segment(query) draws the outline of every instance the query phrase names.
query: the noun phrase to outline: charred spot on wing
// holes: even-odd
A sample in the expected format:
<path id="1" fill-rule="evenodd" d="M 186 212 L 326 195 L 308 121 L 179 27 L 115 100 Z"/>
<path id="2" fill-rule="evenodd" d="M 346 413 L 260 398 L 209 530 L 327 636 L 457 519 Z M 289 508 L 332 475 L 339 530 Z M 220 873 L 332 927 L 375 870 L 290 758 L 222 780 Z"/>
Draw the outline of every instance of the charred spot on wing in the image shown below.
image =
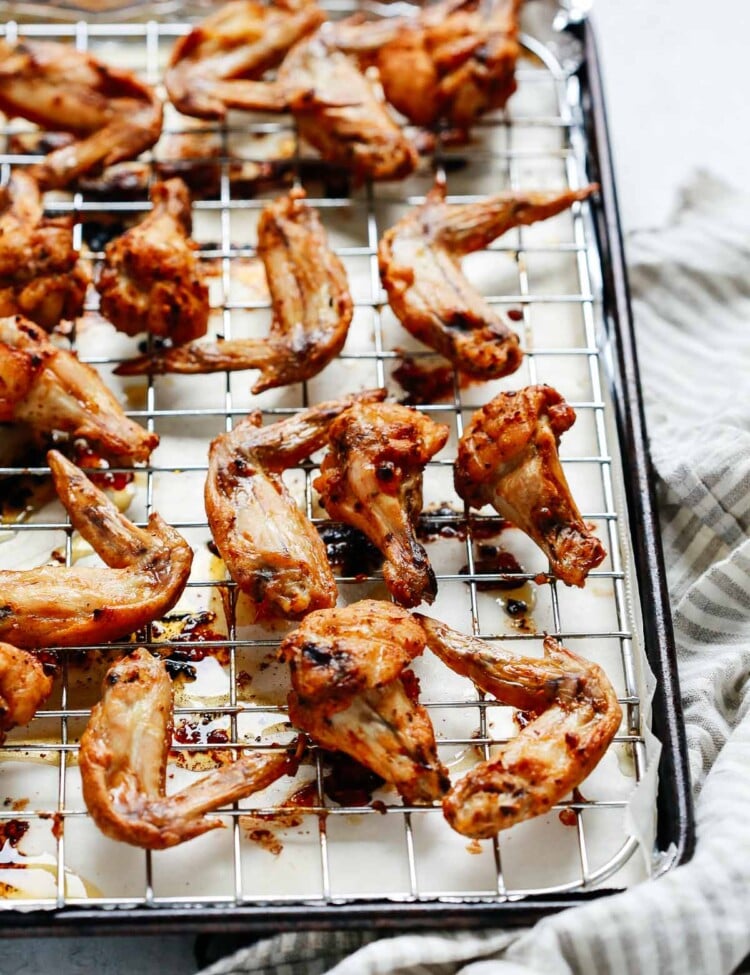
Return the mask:
<path id="1" fill-rule="evenodd" d="M 311 642 L 304 642 L 301 648 L 302 655 L 312 662 L 316 666 L 330 666 L 334 659 L 334 655 L 329 651 Z"/>

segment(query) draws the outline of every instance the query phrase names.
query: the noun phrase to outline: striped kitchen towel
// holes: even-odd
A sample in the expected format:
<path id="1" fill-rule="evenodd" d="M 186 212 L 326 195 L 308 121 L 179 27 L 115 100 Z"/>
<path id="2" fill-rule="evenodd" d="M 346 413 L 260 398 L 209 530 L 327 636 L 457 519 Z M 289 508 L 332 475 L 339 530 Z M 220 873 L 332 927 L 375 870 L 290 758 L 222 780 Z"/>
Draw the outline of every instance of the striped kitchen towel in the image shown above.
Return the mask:
<path id="1" fill-rule="evenodd" d="M 651 882 L 544 919 L 529 930 L 413 935 L 377 940 L 375 934 L 294 932 L 259 943 L 213 965 L 202 975 L 321 975 L 517 975 L 533 973 L 591 975 L 728 975 L 750 951 L 750 498 L 750 201 L 703 173 L 686 187 L 674 222 L 665 230 L 636 233 L 627 245 L 645 405 L 658 488 L 697 817 L 697 847 L 693 861 Z"/>

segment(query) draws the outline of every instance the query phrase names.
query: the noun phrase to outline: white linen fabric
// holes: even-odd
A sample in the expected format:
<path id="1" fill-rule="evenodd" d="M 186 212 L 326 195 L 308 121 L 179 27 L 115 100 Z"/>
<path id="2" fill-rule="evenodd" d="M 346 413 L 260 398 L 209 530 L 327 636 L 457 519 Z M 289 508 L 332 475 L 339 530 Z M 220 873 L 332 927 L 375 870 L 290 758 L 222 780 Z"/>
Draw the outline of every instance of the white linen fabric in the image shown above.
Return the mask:
<path id="1" fill-rule="evenodd" d="M 750 441 L 750 201 L 704 173 L 696 176 L 684 190 L 674 221 L 664 230 L 635 233 L 627 246 L 643 391 L 658 491 L 697 818 L 697 847 L 693 860 L 655 880 L 546 918 L 531 929 L 409 935 L 377 940 L 377 934 L 297 932 L 262 941 L 204 970 L 203 975 L 533 975 L 686 975 L 728 975 L 750 951 Z"/>

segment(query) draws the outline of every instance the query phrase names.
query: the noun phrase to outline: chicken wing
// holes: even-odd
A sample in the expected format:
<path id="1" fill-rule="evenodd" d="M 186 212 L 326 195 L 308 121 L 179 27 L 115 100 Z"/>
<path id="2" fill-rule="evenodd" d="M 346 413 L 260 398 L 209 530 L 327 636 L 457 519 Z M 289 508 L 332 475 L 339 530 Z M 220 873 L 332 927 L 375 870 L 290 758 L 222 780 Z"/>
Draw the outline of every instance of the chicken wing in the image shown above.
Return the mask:
<path id="1" fill-rule="evenodd" d="M 105 263 L 97 283 L 103 314 L 122 332 L 132 336 L 143 331 L 179 344 L 205 335 L 210 310 L 208 291 L 195 250 L 197 245 L 190 238 L 192 226 L 190 193 L 182 180 L 176 178 L 154 184 L 151 189 L 152 210 L 144 220 L 107 244 L 105 251 Z"/>
<path id="2" fill-rule="evenodd" d="M 344 267 L 329 245 L 317 212 L 306 204 L 304 191 L 295 188 L 287 195 L 268 204 L 262 212 L 258 228 L 258 253 L 265 267 L 273 308 L 273 318 L 269 339 L 237 339 L 218 342 L 191 343 L 125 362 L 116 369 L 118 375 L 171 372 L 194 373 L 260 368 L 261 374 L 252 391 L 258 393 L 267 389 L 307 380 L 320 372 L 343 348 L 353 313 L 353 304 Z"/>
<path id="3" fill-rule="evenodd" d="M 46 673 L 41 662 L 30 653 L 6 643 L 0 643 L 0 745 L 4 740 L 6 732 L 16 726 L 29 724 L 38 709 L 47 699 L 52 691 L 53 681 L 51 676 Z"/>
<path id="4" fill-rule="evenodd" d="M 24 170 L 16 169 L 7 186 L 0 189 L 0 317 L 21 313 L 49 331 L 62 319 L 74 319 L 82 311 L 89 278 L 73 245 L 72 231 L 73 223 L 71 216 L 45 218 L 39 187 L 35 179 Z"/>
<path id="5" fill-rule="evenodd" d="M 320 404 L 275 424 L 261 428 L 261 414 L 255 413 L 212 442 L 209 451 L 209 467 L 205 489 L 205 505 L 213 537 L 230 574 L 241 590 L 248 594 L 257 605 L 259 614 L 298 618 L 313 609 L 332 606 L 336 601 L 336 587 L 323 542 L 304 512 L 298 508 L 280 477 L 281 471 L 300 462 L 325 444 L 327 429 L 333 419 L 358 400 L 379 400 L 385 396 L 385 390 L 375 390 Z"/>
<path id="6" fill-rule="evenodd" d="M 293 690 L 289 695 L 289 712 L 292 722 L 325 749 L 343 751 L 393 785 L 408 804 L 429 804 L 442 797 L 451 784 L 438 757 L 433 728 L 427 711 L 416 700 L 417 679 L 405 668 L 424 650 L 425 635 L 407 612 L 387 602 L 364 600 L 344 608 L 313 611 L 281 644 L 280 657 L 289 663 Z"/>
<path id="7" fill-rule="evenodd" d="M 155 851 L 177 845 L 223 825 L 219 819 L 207 818 L 205 814 L 265 788 L 285 773 L 292 773 L 293 763 L 285 752 L 248 752 L 172 796 L 165 795 L 167 759 L 172 739 L 173 691 L 164 662 L 140 646 L 111 667 L 104 679 L 102 700 L 94 707 L 80 743 L 79 760 L 84 801 L 93 820 L 107 837 Z"/>
<path id="8" fill-rule="evenodd" d="M 287 93 L 288 103 L 296 119 L 300 135 L 319 151 L 322 157 L 349 170 L 357 183 L 366 179 L 379 180 L 403 179 L 415 169 L 418 159 L 416 151 L 376 95 L 371 83 L 358 69 L 353 60 L 326 43 L 321 32 L 292 49 L 279 70 L 279 81 Z"/>
<path id="9" fill-rule="evenodd" d="M 95 370 L 82 362 L 72 353 L 52 344 L 42 329 L 20 316 L 0 318 L 0 422 L 23 422 L 31 428 L 38 442 L 44 446 L 54 438 L 58 443 L 62 434 L 72 441 L 83 439 L 109 461 L 124 467 L 146 462 L 159 441 L 158 435 L 148 431 L 126 417 L 121 407 Z"/>
<path id="10" fill-rule="evenodd" d="M 321 472 L 314 485 L 329 516 L 358 528 L 381 550 L 386 560 L 383 570 L 385 581 L 391 595 L 404 606 L 414 606 L 423 601 L 433 603 L 437 590 L 435 576 L 425 551 L 418 541 L 414 527 L 422 508 L 422 476 L 425 465 L 445 444 L 450 431 L 417 411 L 398 404 L 385 403 L 373 404 L 360 403 L 343 413 L 329 427 L 330 448 L 321 465 Z"/>
<path id="11" fill-rule="evenodd" d="M 583 586 L 589 571 L 599 565 L 606 555 L 605 549 L 583 520 L 570 491 L 558 454 L 559 437 L 575 422 L 575 412 L 557 391 L 548 386 L 531 386 L 515 393 L 502 393 L 474 414 L 459 443 L 454 476 L 456 491 L 470 506 L 478 507 L 489 503 L 504 517 L 528 534 L 546 554 L 556 577 L 568 585 Z"/>
<path id="12" fill-rule="evenodd" d="M 33 569 L 0 571 L 0 638 L 23 648 L 99 644 L 126 636 L 169 611 L 177 602 L 189 578 L 193 553 L 182 537 L 153 512 L 146 529 L 135 527 L 117 508 L 78 468 L 56 451 L 50 451 L 47 456 L 57 492 L 70 517 L 73 526 L 93 548 L 108 567 L 44 565 Z"/>
<path id="13" fill-rule="evenodd" d="M 548 218 L 568 208 L 576 201 L 585 199 L 596 187 L 558 193 L 507 193 L 469 204 L 453 205 L 445 203 L 445 183 L 437 182 L 422 205 L 411 211 L 383 235 L 378 251 L 380 275 L 392 309 L 408 332 L 444 356 L 467 374 L 478 379 L 493 379 L 512 373 L 519 367 L 522 357 L 518 337 L 500 316 L 464 277 L 459 262 L 461 256 L 485 247 L 510 228 Z"/>
<path id="14" fill-rule="evenodd" d="M 445 0 L 425 7 L 413 18 L 388 18 L 375 22 L 350 19 L 333 26 L 335 42 L 341 49 L 358 54 L 363 61 L 377 66 L 387 100 L 399 111 L 417 125 L 428 126 L 444 121 L 461 130 L 466 130 L 476 118 L 487 111 L 503 107 L 516 88 L 515 65 L 520 52 L 518 40 L 518 19 L 521 0 Z"/>
<path id="15" fill-rule="evenodd" d="M 452 630 L 442 622 L 416 614 L 424 630 L 429 648 L 455 672 L 469 677 L 478 688 L 508 705 L 534 713 L 535 717 L 489 761 L 481 762 L 453 787 L 443 800 L 444 815 L 452 827 L 463 835 L 481 839 L 495 836 L 499 830 L 546 812 L 589 775 L 601 759 L 621 724 L 622 714 L 614 689 L 601 667 L 572 653 L 550 637 L 545 638 L 543 659 L 521 657 Z"/>
<path id="16" fill-rule="evenodd" d="M 14 44 L 0 39 L 0 109 L 11 117 L 19 116 L 48 129 L 73 133 L 77 138 L 73 143 L 52 151 L 43 162 L 31 170 L 44 189 L 67 187 L 80 176 L 124 160 L 132 159 L 156 143 L 162 130 L 162 105 L 156 93 L 132 74 L 109 66 L 67 44 L 25 39 Z"/>
<path id="17" fill-rule="evenodd" d="M 242 91 L 242 81 L 260 79 L 266 70 L 276 67 L 294 44 L 318 28 L 324 19 L 324 14 L 313 0 L 278 0 L 275 4 L 267 5 L 251 0 L 236 0 L 221 6 L 175 44 L 164 80 L 171 101 L 184 114 L 209 119 L 224 119 L 228 108 L 234 103 L 233 92 Z"/>
<path id="18" fill-rule="evenodd" d="M 391 180 L 403 178 L 414 170 L 418 162 L 417 152 L 388 112 L 372 85 L 350 57 L 335 48 L 328 38 L 324 29 L 297 43 L 285 57 L 275 82 L 239 81 L 232 83 L 233 100 L 225 102 L 230 107 L 277 112 L 290 110 L 295 118 L 300 136 L 317 149 L 323 159 L 349 171 L 357 183 L 366 180 Z"/>

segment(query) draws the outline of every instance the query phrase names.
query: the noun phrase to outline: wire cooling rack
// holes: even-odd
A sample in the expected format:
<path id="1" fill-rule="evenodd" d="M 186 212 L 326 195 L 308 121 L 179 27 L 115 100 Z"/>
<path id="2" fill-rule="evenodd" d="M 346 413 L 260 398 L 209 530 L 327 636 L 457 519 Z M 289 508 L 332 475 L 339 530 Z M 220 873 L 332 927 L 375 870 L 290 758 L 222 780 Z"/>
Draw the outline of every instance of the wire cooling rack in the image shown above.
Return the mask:
<path id="1" fill-rule="evenodd" d="M 340 921 L 346 908 L 396 906 L 504 905 L 624 885 L 644 877 L 650 851 L 631 832 L 628 804 L 656 758 L 649 737 L 639 611 L 612 406 L 601 360 L 601 266 L 589 205 L 576 204 L 571 211 L 543 224 L 511 231 L 465 266 L 490 302 L 510 314 L 527 353 L 521 371 L 498 382 L 464 386 L 456 375 L 446 395 L 419 407 L 452 430 L 448 444 L 426 470 L 423 528 L 440 591 L 431 612 L 469 632 L 539 654 L 545 631 L 605 666 L 623 707 L 624 722 L 601 766 L 574 795 L 543 816 L 480 844 L 468 844 L 444 824 L 440 810 L 405 806 L 392 791 L 331 799 L 329 760 L 313 747 L 297 778 L 216 814 L 227 827 L 169 852 L 152 854 L 106 840 L 92 825 L 81 799 L 76 749 L 104 669 L 126 644 L 62 652 L 54 697 L 28 728 L 14 730 L 3 747 L 0 768 L 0 877 L 7 907 L 69 914 L 89 908 L 118 908 L 122 917 L 187 910 L 253 912 L 304 905 L 300 918 L 319 906 Z M 201 500 L 208 441 L 255 408 L 270 422 L 344 390 L 384 385 L 399 398 L 405 394 L 393 374 L 406 355 L 422 365 L 435 357 L 404 332 L 387 307 L 377 268 L 377 240 L 408 207 L 422 201 L 436 174 L 446 177 L 450 202 L 470 201 L 503 189 L 561 189 L 586 184 L 586 142 L 578 77 L 533 36 L 524 35 L 517 90 L 506 110 L 478 121 L 469 147 L 438 139 L 415 175 L 403 182 L 350 188 L 312 162 L 288 118 L 233 115 L 219 128 L 168 113 L 163 137 L 127 196 L 99 191 L 47 194 L 46 212 L 74 214 L 75 238 L 95 266 L 104 257 L 100 231 L 149 209 L 146 182 L 165 170 L 165 141 L 187 131 L 215 140 L 205 161 L 214 184 L 194 199 L 194 234 L 210 275 L 214 331 L 228 337 L 266 332 L 269 304 L 255 258 L 254 231 L 261 206 L 282 191 L 281 183 L 247 186 L 280 146 L 287 178 L 305 187 L 349 273 L 356 309 L 349 339 L 339 359 L 308 383 L 251 397 L 252 373 L 117 380 L 110 370 L 139 347 L 99 318 L 93 289 L 72 342 L 82 359 L 95 365 L 125 402 L 128 414 L 163 438 L 149 465 L 135 476 L 128 515 L 141 525 L 155 509 L 185 534 L 197 554 L 190 583 L 169 622 L 149 627 L 138 641 L 171 654 L 173 668 L 197 680 L 177 680 L 176 733 L 168 791 L 242 747 L 277 748 L 292 738 L 284 707 L 286 683 L 273 654 L 287 628 L 256 625 L 212 552 Z M 534 546 L 485 512 L 467 515 L 452 490 L 452 464 L 458 439 L 473 411 L 497 392 L 539 382 L 554 384 L 575 407 L 579 420 L 561 443 L 565 470 L 587 520 L 595 525 L 610 554 L 580 592 L 558 585 Z M 444 759 L 455 779 L 514 732 L 511 710 L 478 696 L 469 683 L 424 657 L 416 666 Z M 188 24 L 119 24 L 5 24 L 2 34 L 62 40 L 138 72 L 157 86 L 172 45 Z M 87 556 L 59 505 L 53 503 L 1 527 L 0 566 L 44 563 L 54 550 L 65 565 Z M 316 524 L 326 522 L 311 485 L 318 468 L 314 460 L 287 474 L 287 482 Z M 379 571 L 337 576 L 343 601 L 387 596 Z M 25 126 L 15 121 L 3 127 L 2 176 L 41 157 L 19 150 L 18 133 Z M 519 564 L 509 570 L 486 564 L 490 542 L 512 553 Z M 2 476 L 47 472 L 5 467 Z"/>

